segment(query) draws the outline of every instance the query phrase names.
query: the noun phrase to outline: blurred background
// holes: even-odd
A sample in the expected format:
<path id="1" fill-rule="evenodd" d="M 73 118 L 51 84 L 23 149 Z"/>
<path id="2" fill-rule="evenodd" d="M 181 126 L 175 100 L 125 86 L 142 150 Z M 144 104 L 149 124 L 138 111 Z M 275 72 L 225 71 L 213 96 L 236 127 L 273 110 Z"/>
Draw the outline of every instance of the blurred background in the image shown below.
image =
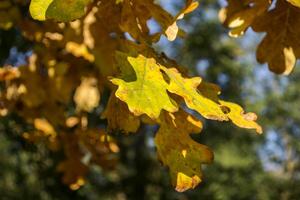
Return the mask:
<path id="1" fill-rule="evenodd" d="M 300 199 L 300 70 L 298 66 L 289 77 L 275 75 L 268 71 L 267 66 L 257 64 L 255 57 L 255 49 L 262 35 L 254 34 L 250 29 L 245 36 L 239 39 L 231 39 L 227 34 L 227 30 L 223 28 L 218 20 L 218 10 L 224 1 L 206 0 L 201 2 L 199 9 L 180 22 L 181 27 L 188 33 L 184 39 L 177 39 L 173 44 L 163 38 L 156 46 L 157 50 L 165 52 L 168 56 L 178 61 L 181 65 L 189 67 L 190 75 L 195 76 L 199 75 L 207 81 L 220 85 L 222 89 L 222 97 L 240 104 L 248 111 L 252 111 L 258 114 L 260 123 L 264 129 L 264 135 L 257 135 L 253 132 L 235 127 L 230 124 L 210 121 L 205 121 L 203 133 L 192 138 L 212 148 L 215 154 L 214 164 L 204 167 L 204 182 L 194 190 L 183 193 L 177 193 L 171 185 L 168 172 L 157 160 L 153 139 L 154 133 L 157 127 L 144 127 L 137 134 L 131 135 L 115 134 L 120 148 L 119 162 L 114 170 L 104 172 L 99 166 L 93 166 L 88 175 L 88 183 L 77 191 L 72 191 L 61 182 L 61 174 L 57 173 L 56 166 L 60 158 L 57 154 L 53 154 L 44 145 L 33 145 L 26 142 L 21 136 L 27 125 L 21 119 L 13 115 L 0 119 L 0 199 L 6 200 L 15 199 L 21 199 L 62 200 L 66 199 L 113 200 L 140 199 L 151 200 L 177 200 L 212 199 L 229 200 L 233 199 L 266 200 L 270 199 L 295 200 Z M 0 30 L 0 65 L 19 65 L 24 63 L 30 51 L 30 45 L 21 36 L 18 30 L 11 29 L 7 31 Z M 164 0 L 160 2 L 168 10 L 175 13 L 182 5 L 183 1 Z"/>

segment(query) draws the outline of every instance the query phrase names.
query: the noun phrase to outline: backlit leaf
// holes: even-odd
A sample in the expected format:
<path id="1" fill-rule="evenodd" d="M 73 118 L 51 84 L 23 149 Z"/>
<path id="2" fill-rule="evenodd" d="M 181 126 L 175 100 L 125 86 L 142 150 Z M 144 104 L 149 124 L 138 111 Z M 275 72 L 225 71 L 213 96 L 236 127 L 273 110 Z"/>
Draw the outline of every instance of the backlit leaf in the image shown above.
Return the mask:
<path id="1" fill-rule="evenodd" d="M 290 4 L 284 0 L 278 0 L 276 6 L 276 7 L 263 15 L 253 24 L 254 31 L 259 32 L 265 32 L 267 33 L 265 37 L 258 47 L 257 52 L 257 60 L 261 63 L 268 63 L 270 70 L 278 74 L 289 74 L 293 69 L 296 63 L 297 58 L 300 58 L 300 43 L 299 39 L 300 35 L 300 9 Z"/>
<path id="2" fill-rule="evenodd" d="M 219 120 L 221 121 L 228 120 L 227 116 L 223 112 L 219 104 L 208 98 L 202 95 L 200 91 L 196 88 L 201 84 L 202 79 L 198 77 L 187 79 L 183 78 L 181 74 L 179 73 L 177 69 L 173 68 L 169 69 L 163 67 L 164 72 L 167 74 L 170 79 L 170 83 L 168 87 L 168 91 L 172 93 L 176 94 L 184 98 L 186 104 L 189 108 L 194 110 L 201 114 L 204 117 L 210 119 Z"/>
<path id="3" fill-rule="evenodd" d="M 234 103 L 224 101 L 220 101 L 220 103 L 228 109 L 227 117 L 236 125 L 242 128 L 253 129 L 255 129 L 257 133 L 261 134 L 262 132 L 262 128 L 255 122 L 257 119 L 257 117 L 255 113 L 244 113 L 244 110 L 238 105 Z"/>
<path id="4" fill-rule="evenodd" d="M 164 165 L 169 167 L 172 183 L 178 192 L 182 192 L 194 188 L 202 181 L 202 176 L 201 165 L 211 163 L 213 159 L 213 152 L 206 146 L 195 142 L 189 135 L 192 133 L 199 133 L 202 128 L 202 123 L 196 119 L 182 111 L 172 114 L 164 113 L 161 117 L 160 128 L 156 134 L 155 140 L 158 156 Z"/>
<path id="5" fill-rule="evenodd" d="M 167 88 L 167 84 L 164 79 L 159 67 L 156 62 L 154 58 L 147 58 L 141 55 L 136 58 L 128 57 L 128 61 L 133 68 L 136 74 L 136 80 L 131 82 L 127 82 L 121 79 L 117 79 L 115 78 L 111 80 L 118 88 L 116 92 L 116 96 L 123 101 L 127 103 L 129 110 L 137 116 L 144 114 L 147 114 L 150 118 L 154 119 L 158 118 L 162 110 L 173 112 L 177 111 L 177 108 L 168 96 L 166 88 Z"/>
<path id="6" fill-rule="evenodd" d="M 228 4 L 228 6 L 222 9 L 219 13 L 219 17 L 221 22 L 226 26 L 231 29 L 229 34 L 234 37 L 236 37 L 244 34 L 244 33 L 252 24 L 255 19 L 262 14 L 267 11 L 268 8 L 271 2 L 270 0 L 227 0 Z"/>
<path id="7" fill-rule="evenodd" d="M 64 21 L 62 22 L 71 21 L 77 19 L 81 17 L 85 14 L 85 8 L 90 1 L 91 0 L 31 0 L 30 8 L 30 12 L 32 16 L 34 19 L 43 21 L 47 19 L 54 19 L 58 21 Z"/>
<path id="8" fill-rule="evenodd" d="M 300 0 L 286 0 L 295 6 L 300 7 Z"/>

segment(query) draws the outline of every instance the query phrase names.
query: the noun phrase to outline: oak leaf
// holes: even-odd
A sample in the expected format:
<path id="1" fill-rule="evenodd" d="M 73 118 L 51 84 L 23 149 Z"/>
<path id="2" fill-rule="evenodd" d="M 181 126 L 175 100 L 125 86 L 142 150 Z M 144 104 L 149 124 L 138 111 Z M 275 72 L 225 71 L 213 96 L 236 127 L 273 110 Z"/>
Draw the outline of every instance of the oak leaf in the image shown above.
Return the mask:
<path id="1" fill-rule="evenodd" d="M 180 29 L 179 28 L 177 25 L 177 21 L 183 18 L 185 14 L 187 14 L 193 12 L 199 5 L 200 4 L 196 1 L 191 0 L 187 0 L 186 5 L 175 17 L 173 20 L 173 23 L 169 26 L 168 27 L 165 31 L 165 35 L 166 35 L 168 40 L 170 41 L 174 41 L 176 38 L 178 34 Z"/>
<path id="2" fill-rule="evenodd" d="M 270 70 L 278 74 L 283 74 L 287 75 L 292 71 L 296 63 L 297 58 L 300 58 L 300 40 L 299 42 L 300 34 L 300 9 L 292 5 L 285 0 L 278 0 L 275 8 L 260 16 L 255 22 L 252 27 L 257 32 L 266 32 L 266 35 L 258 47 L 257 52 L 257 60 L 261 63 L 268 63 Z"/>
<path id="3" fill-rule="evenodd" d="M 155 141 L 157 149 L 158 156 L 164 165 L 169 167 L 172 183 L 175 187 L 177 191 L 182 192 L 196 187 L 202 180 L 202 176 L 201 165 L 211 163 L 213 159 L 213 152 L 206 146 L 195 142 L 190 136 L 191 133 L 199 133 L 202 128 L 202 123 L 188 114 L 181 110 L 173 115 L 164 112 L 161 116 L 160 127 L 155 137 Z"/>
<path id="4" fill-rule="evenodd" d="M 188 78 L 183 78 L 181 74 L 179 73 L 177 69 L 173 68 L 169 68 L 161 67 L 164 72 L 166 73 L 170 80 L 170 83 L 167 88 L 169 92 L 176 94 L 184 98 L 186 104 L 189 108 L 194 110 L 201 114 L 204 118 L 223 121 L 228 120 L 227 116 L 223 112 L 219 104 L 208 98 L 202 95 L 200 91 L 196 88 L 200 85 L 202 80 L 200 77 Z"/>
<path id="5" fill-rule="evenodd" d="M 128 61 L 133 68 L 136 76 L 136 80 L 129 82 L 119 79 L 115 78 L 111 80 L 113 84 L 117 85 L 118 88 L 115 94 L 118 98 L 127 103 L 129 110 L 137 116 L 144 114 L 147 114 L 150 118 L 155 119 L 159 117 L 161 110 L 165 110 L 169 112 L 173 112 L 177 111 L 177 106 L 171 100 L 167 93 L 167 84 L 164 79 L 159 66 L 154 58 L 147 58 L 140 54 L 137 58 L 132 57 L 128 57 Z"/>
<path id="6" fill-rule="evenodd" d="M 261 134 L 262 133 L 262 129 L 255 121 L 257 120 L 257 116 L 256 114 L 251 112 L 247 113 L 245 113 L 241 106 L 240 106 L 237 104 L 229 102 L 224 101 L 220 101 L 220 102 L 228 111 L 227 115 L 230 120 L 236 125 L 239 127 L 249 129 L 255 129 L 257 133 Z"/>
<path id="7" fill-rule="evenodd" d="M 180 72 L 175 68 L 167 68 L 162 65 L 153 58 L 147 58 L 140 54 L 137 58 L 128 57 L 129 64 L 134 68 L 134 72 L 127 70 L 123 72 L 123 79 L 128 80 L 126 81 L 119 79 L 112 79 L 113 83 L 119 86 L 116 93 L 116 96 L 123 101 L 127 103 L 130 111 L 137 116 L 142 114 L 146 114 L 153 119 L 158 119 L 159 115 L 163 109 L 172 113 L 177 111 L 177 107 L 172 103 L 176 101 L 170 97 L 167 91 L 183 98 L 188 108 L 196 111 L 204 117 L 208 119 L 223 121 L 231 120 L 236 125 L 243 128 L 254 129 L 259 133 L 261 133 L 261 127 L 255 122 L 256 118 L 254 117 L 246 119 L 243 109 L 236 104 L 229 102 L 221 101 L 218 96 L 220 92 L 219 88 L 213 84 L 205 83 L 200 77 L 188 78 L 184 78 Z M 126 63 L 122 68 L 128 68 Z M 136 80 L 133 79 L 135 74 L 136 76 Z"/>
<path id="8" fill-rule="evenodd" d="M 255 19 L 262 14 L 267 11 L 267 10 L 270 5 L 271 1 L 269 0 L 227 0 L 228 4 L 228 6 L 220 10 L 219 15 L 220 21 L 227 27 L 231 29 L 229 33 L 230 35 L 231 36 L 236 37 L 244 34 L 244 33 L 252 24 Z"/>

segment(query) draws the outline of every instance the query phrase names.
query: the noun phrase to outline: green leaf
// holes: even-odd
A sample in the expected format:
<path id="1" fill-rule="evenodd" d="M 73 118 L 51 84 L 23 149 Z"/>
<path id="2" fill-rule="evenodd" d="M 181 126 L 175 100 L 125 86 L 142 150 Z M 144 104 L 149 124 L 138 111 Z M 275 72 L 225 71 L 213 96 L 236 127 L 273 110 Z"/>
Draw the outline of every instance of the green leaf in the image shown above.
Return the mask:
<path id="1" fill-rule="evenodd" d="M 125 80 L 115 78 L 111 80 L 114 84 L 119 86 L 116 92 L 116 96 L 123 101 L 127 103 L 129 110 L 137 116 L 144 114 L 147 114 L 150 118 L 155 119 L 159 118 L 160 113 L 163 109 L 169 112 L 173 112 L 177 111 L 177 107 L 174 103 L 169 97 L 167 91 L 168 84 L 165 81 L 161 72 L 160 71 L 160 67 L 153 58 L 147 58 L 140 54 L 137 58 L 128 57 L 128 61 L 133 68 L 135 72 L 136 76 L 136 80 L 129 82 L 123 81 Z M 119 56 L 117 56 L 117 59 L 124 59 Z"/>
<path id="2" fill-rule="evenodd" d="M 90 1 L 91 0 L 31 0 L 30 8 L 30 12 L 33 18 L 37 20 L 43 21 L 47 19 L 53 19 L 59 21 L 65 22 L 70 21 L 77 19 L 81 17 L 85 14 L 85 8 Z"/>

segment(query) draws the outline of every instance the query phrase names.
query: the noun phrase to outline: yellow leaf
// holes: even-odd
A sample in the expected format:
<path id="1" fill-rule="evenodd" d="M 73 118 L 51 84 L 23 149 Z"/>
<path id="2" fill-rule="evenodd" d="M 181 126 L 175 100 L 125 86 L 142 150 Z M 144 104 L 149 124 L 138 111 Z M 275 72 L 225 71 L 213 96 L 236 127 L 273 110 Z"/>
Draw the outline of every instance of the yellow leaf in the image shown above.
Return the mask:
<path id="1" fill-rule="evenodd" d="M 30 8 L 30 12 L 32 16 L 34 19 L 43 21 L 46 20 L 46 15 L 47 9 L 53 1 L 54 0 L 31 0 Z"/>
<path id="2" fill-rule="evenodd" d="M 97 79 L 96 79 L 92 77 L 86 77 L 82 79 L 81 85 L 77 88 L 75 93 L 74 96 L 74 102 L 76 103 L 76 107 L 78 111 L 83 111 L 90 112 L 99 105 L 100 98 L 100 94 L 99 90 L 97 86 Z"/>
<path id="3" fill-rule="evenodd" d="M 147 58 L 140 54 L 137 58 L 128 57 L 128 61 L 134 70 L 135 71 L 136 79 L 135 81 L 127 82 L 121 79 L 115 78 L 111 80 L 118 88 L 116 92 L 116 96 L 123 101 L 127 103 L 129 110 L 137 116 L 139 116 L 143 114 L 147 114 L 150 118 L 155 119 L 159 117 L 161 110 L 165 110 L 171 112 L 177 111 L 177 106 L 172 102 L 167 93 L 167 84 L 164 79 L 159 66 L 153 58 Z"/>
<path id="4" fill-rule="evenodd" d="M 116 95 L 118 98 L 127 103 L 129 110 L 138 116 L 142 114 L 146 114 L 153 119 L 157 119 L 162 109 L 171 112 L 175 112 L 177 108 L 173 104 L 174 100 L 170 98 L 167 91 L 183 98 L 188 108 L 195 110 L 205 118 L 222 121 L 226 121 L 230 120 L 237 125 L 244 128 L 255 129 L 259 133 L 261 133 L 261 127 L 255 122 L 256 118 L 249 120 L 245 120 L 242 108 L 235 104 L 228 102 L 221 101 L 218 97 L 220 93 L 219 88 L 213 84 L 205 83 L 200 77 L 188 78 L 183 78 L 176 68 L 167 68 L 161 65 L 153 58 L 146 58 L 140 54 L 137 58 L 128 57 L 129 62 L 134 69 L 135 73 L 127 69 L 123 71 L 123 79 L 126 79 L 127 81 L 120 79 L 112 79 L 113 83 L 119 86 Z M 122 63 L 123 69 L 127 68 L 127 64 Z M 120 54 L 118 59 L 124 59 Z"/>
<path id="5" fill-rule="evenodd" d="M 229 102 L 222 101 L 217 97 L 220 93 L 219 89 L 216 85 L 204 82 L 201 81 L 201 78 L 183 78 L 181 74 L 174 68 L 169 68 L 162 67 L 162 68 L 170 78 L 170 83 L 168 87 L 168 91 L 183 97 L 188 108 L 192 109 L 196 111 L 204 117 L 208 119 L 218 120 L 223 121 L 230 120 L 239 127 L 251 129 L 255 129 L 257 133 L 262 133 L 262 129 L 255 121 L 257 117 L 250 118 L 249 116 L 256 116 L 254 113 L 250 114 L 244 114 L 243 109 L 239 105 Z"/>
<path id="6" fill-rule="evenodd" d="M 300 0 L 286 0 L 295 6 L 300 7 Z"/>
<path id="7" fill-rule="evenodd" d="M 170 83 L 168 87 L 168 91 L 172 93 L 176 94 L 184 98 L 185 102 L 189 108 L 194 110 L 201 114 L 204 118 L 223 121 L 228 120 L 227 116 L 223 112 L 219 104 L 207 97 L 202 95 L 200 91 L 196 88 L 201 84 L 202 79 L 198 77 L 192 78 L 183 78 L 181 74 L 179 73 L 177 69 L 173 68 L 167 69 L 169 68 L 162 67 L 162 70 L 167 74 L 170 79 Z"/>
<path id="8" fill-rule="evenodd" d="M 37 130 L 41 131 L 47 136 L 56 137 L 56 132 L 53 126 L 45 119 L 36 118 L 34 121 L 34 126 Z"/>
<path id="9" fill-rule="evenodd" d="M 87 48 L 87 46 L 83 44 L 79 44 L 74 42 L 68 42 L 66 45 L 66 50 L 72 54 L 77 57 L 82 57 L 91 62 L 95 61 L 94 60 L 94 57 L 89 51 Z"/>
<path id="10" fill-rule="evenodd" d="M 158 157 L 164 165 L 168 166 L 171 176 L 172 183 L 178 192 L 182 192 L 196 187 L 202 180 L 202 176 L 201 165 L 211 163 L 213 159 L 213 154 L 209 148 L 194 141 L 189 135 L 192 133 L 199 133 L 202 128 L 201 122 L 181 110 L 173 114 L 164 113 L 161 116 L 160 128 L 156 134 L 155 139 Z"/>
<path id="11" fill-rule="evenodd" d="M 195 175 L 191 177 L 188 176 L 183 173 L 179 172 L 177 175 L 177 176 L 176 191 L 181 192 L 183 192 L 189 189 L 194 189 L 202 180 L 198 177 L 200 176 Z"/>
<path id="12" fill-rule="evenodd" d="M 237 37 L 244 34 L 244 33 L 252 24 L 255 19 L 262 14 L 267 11 L 268 7 L 270 6 L 271 2 L 270 0 L 227 0 L 228 2 L 228 6 L 220 10 L 219 15 L 220 21 L 226 26 L 231 29 L 230 33 L 230 36 Z"/>
<path id="13" fill-rule="evenodd" d="M 91 0 L 31 0 L 30 7 L 30 12 L 32 16 L 34 19 L 43 21 L 47 19 L 54 19 L 58 21 L 62 21 L 64 22 L 71 21 L 77 19 L 81 17 L 85 14 L 85 8 L 90 1 Z"/>
<path id="14" fill-rule="evenodd" d="M 167 37 L 168 40 L 170 41 L 174 41 L 176 39 L 179 29 L 177 25 L 176 21 L 166 29 L 165 33 Z"/>
<path id="15" fill-rule="evenodd" d="M 69 117 L 68 119 L 67 117 L 65 124 L 68 128 L 72 128 L 78 124 L 79 124 L 80 120 L 79 122 L 79 118 L 75 117 Z"/>
<path id="16" fill-rule="evenodd" d="M 189 0 L 188 0 L 186 6 L 182 11 L 183 14 L 187 14 L 192 12 L 196 9 L 198 8 L 199 4 L 197 1 Z"/>
<path id="17" fill-rule="evenodd" d="M 224 101 L 220 101 L 221 104 L 229 109 L 227 115 L 231 120 L 234 124 L 242 128 L 253 129 L 255 129 L 257 133 L 261 134 L 262 132 L 262 128 L 254 121 L 257 120 L 257 117 L 255 113 L 244 113 L 244 110 L 239 105 L 229 102 Z"/>
<path id="18" fill-rule="evenodd" d="M 266 32 L 267 34 L 258 47 L 257 52 L 257 60 L 261 63 L 268 63 L 270 70 L 278 74 L 283 74 L 287 75 L 291 73 L 296 63 L 297 58 L 300 58 L 300 40 L 299 42 L 300 35 L 300 9 L 292 5 L 284 0 L 280 0 L 276 2 L 276 7 L 258 18 L 252 26 L 255 32 Z"/>
<path id="19" fill-rule="evenodd" d="M 173 23 L 168 26 L 165 31 L 165 35 L 166 35 L 168 40 L 170 41 L 174 41 L 176 38 L 179 32 L 179 29 L 177 25 L 177 21 L 183 18 L 185 14 L 187 14 L 194 11 L 198 6 L 200 4 L 197 2 L 192 1 L 194 0 L 188 0 L 186 5 L 176 16 L 173 20 Z"/>

